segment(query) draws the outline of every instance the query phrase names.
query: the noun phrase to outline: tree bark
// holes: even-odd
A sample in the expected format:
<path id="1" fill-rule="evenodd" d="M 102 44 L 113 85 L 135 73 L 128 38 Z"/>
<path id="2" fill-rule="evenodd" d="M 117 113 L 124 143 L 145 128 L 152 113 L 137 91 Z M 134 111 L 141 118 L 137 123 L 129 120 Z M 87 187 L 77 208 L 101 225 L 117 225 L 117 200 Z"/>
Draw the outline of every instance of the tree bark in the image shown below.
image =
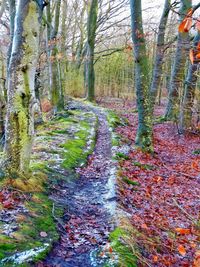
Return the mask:
<path id="1" fill-rule="evenodd" d="M 197 75 L 199 64 L 199 60 L 195 60 L 193 65 L 191 62 L 190 64 L 185 84 L 185 89 L 183 102 L 181 107 L 180 120 L 180 131 L 183 132 L 188 129 L 192 127 L 192 110 L 194 102 L 196 85 L 197 83 L 198 75 Z M 199 31 L 194 39 L 193 50 L 195 55 L 196 54 L 198 53 L 198 45 L 200 42 L 200 33 Z"/>
<path id="2" fill-rule="evenodd" d="M 64 100 L 62 95 L 62 91 L 59 85 L 60 85 L 60 77 L 58 71 L 58 65 L 59 63 L 57 58 L 58 50 L 57 39 L 59 26 L 60 20 L 60 14 L 61 0 L 56 1 L 55 17 L 53 30 L 51 35 L 51 39 L 53 42 L 53 44 L 51 48 L 51 57 L 50 57 L 52 61 L 51 65 L 52 65 L 51 69 L 52 73 L 51 72 L 52 82 L 52 86 L 51 90 L 52 98 L 52 103 L 54 110 L 55 114 L 57 111 L 58 110 L 62 110 L 64 107 Z"/>
<path id="3" fill-rule="evenodd" d="M 164 43 L 165 45 L 165 34 L 168 18 L 170 10 L 170 4 L 171 0 L 165 0 L 165 3 L 162 15 L 160 20 L 158 33 L 157 40 L 154 66 L 153 69 L 153 74 L 151 86 L 150 90 L 151 94 L 152 112 L 153 110 L 158 93 L 161 83 L 163 67 L 164 54 L 165 50 Z"/>
<path id="4" fill-rule="evenodd" d="M 176 49 L 175 58 L 172 69 L 172 73 L 170 85 L 170 89 L 168 97 L 168 102 L 165 114 L 166 119 L 171 119 L 177 121 L 178 119 L 179 110 L 180 106 L 180 91 L 183 87 L 185 74 L 185 68 L 189 52 L 190 46 L 190 39 L 188 31 L 183 33 L 179 33 L 178 36 L 177 44 Z M 191 0 L 182 0 L 182 6 L 180 10 L 180 15 L 179 17 L 181 22 L 192 7 L 191 2 Z"/>
<path id="5" fill-rule="evenodd" d="M 85 83 L 86 87 L 87 94 L 87 98 L 90 102 L 95 100 L 95 80 L 94 61 L 94 52 L 95 46 L 96 32 L 97 26 L 98 6 L 98 0 L 92 0 L 89 12 L 88 20 L 87 25 L 87 44 L 86 63 L 85 69 L 86 81 Z"/>
<path id="6" fill-rule="evenodd" d="M 7 109 L 5 131 L 5 145 L 6 165 L 8 170 L 12 173 L 27 172 L 29 167 L 31 149 L 32 145 L 32 140 L 34 132 L 34 122 L 32 104 L 35 98 L 34 81 L 37 63 L 38 55 L 39 32 L 40 26 L 41 13 L 42 4 L 40 7 L 38 1 L 28 0 L 19 0 L 16 11 L 15 23 L 13 41 L 10 60 L 8 70 L 8 94 Z"/>
<path id="7" fill-rule="evenodd" d="M 142 20 L 141 0 L 130 0 L 131 10 L 132 32 L 132 36 L 134 47 L 135 66 L 136 84 L 137 105 L 138 109 L 138 126 L 136 140 L 136 146 L 140 147 L 144 151 L 152 152 L 153 149 L 152 144 L 152 121 L 150 105 L 149 86 L 149 64 L 146 49 L 146 44 L 144 36 Z"/>

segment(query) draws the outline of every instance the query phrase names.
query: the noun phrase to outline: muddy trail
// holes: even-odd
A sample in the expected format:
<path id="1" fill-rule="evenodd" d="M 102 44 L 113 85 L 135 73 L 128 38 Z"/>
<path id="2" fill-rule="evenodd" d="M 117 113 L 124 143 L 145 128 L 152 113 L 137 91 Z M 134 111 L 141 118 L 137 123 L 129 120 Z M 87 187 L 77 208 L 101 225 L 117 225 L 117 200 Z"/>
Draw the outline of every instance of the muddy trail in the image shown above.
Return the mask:
<path id="1" fill-rule="evenodd" d="M 75 172 L 70 174 L 57 169 L 54 170 L 54 175 L 63 175 L 68 178 L 61 181 L 54 189 L 50 197 L 56 206 L 62 206 L 64 209 L 64 216 L 61 218 L 56 218 L 59 229 L 60 237 L 59 242 L 54 246 L 44 262 L 36 265 L 50 267 L 56 266 L 65 267 L 85 267 L 96 266 L 100 267 L 109 262 L 112 267 L 111 259 L 104 253 L 100 252 L 109 246 L 108 237 L 110 232 L 114 229 L 115 223 L 114 215 L 116 202 L 114 184 L 115 184 L 114 177 L 115 165 L 112 160 L 111 145 L 111 134 L 107 120 L 105 111 L 95 107 L 72 103 L 69 108 L 72 109 L 81 109 L 94 112 L 98 119 L 98 125 L 95 148 L 93 153 L 88 157 L 88 161 L 85 167 L 77 168 Z M 105 256 L 100 256 L 102 254 Z"/>

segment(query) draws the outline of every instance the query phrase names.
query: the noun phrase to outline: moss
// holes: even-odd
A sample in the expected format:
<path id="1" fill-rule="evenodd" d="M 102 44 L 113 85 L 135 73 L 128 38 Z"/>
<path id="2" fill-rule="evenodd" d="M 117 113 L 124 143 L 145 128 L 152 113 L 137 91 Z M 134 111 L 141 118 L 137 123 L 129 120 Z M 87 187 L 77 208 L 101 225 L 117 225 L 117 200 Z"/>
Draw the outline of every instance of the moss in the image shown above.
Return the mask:
<path id="1" fill-rule="evenodd" d="M 139 167 L 144 170 L 155 170 L 156 167 L 152 165 L 148 164 L 143 164 L 139 162 L 134 161 L 133 164 L 135 166 Z"/>
<path id="2" fill-rule="evenodd" d="M 137 267 L 137 258 L 133 253 L 131 249 L 123 242 L 123 238 L 127 236 L 128 234 L 127 232 L 122 229 L 118 227 L 111 233 L 109 237 L 111 244 L 111 246 L 113 249 L 117 254 L 119 258 L 118 261 L 118 266 L 135 267 Z"/>
<path id="3" fill-rule="evenodd" d="M 122 180 L 126 183 L 130 185 L 137 186 L 141 186 L 139 185 L 141 184 L 136 181 L 131 180 L 126 177 L 123 177 Z"/>
<path id="4" fill-rule="evenodd" d="M 46 165 L 46 163 L 44 162 L 32 162 L 30 166 L 30 170 L 33 171 L 39 171 L 37 170 L 45 171 Z"/>
<path id="5" fill-rule="evenodd" d="M 119 160 L 120 159 L 129 160 L 129 156 L 123 153 L 119 152 L 117 152 L 115 156 L 115 159 Z"/>
<path id="6" fill-rule="evenodd" d="M 87 157 L 92 151 L 94 147 L 95 139 L 95 135 L 93 138 L 92 143 L 90 149 L 86 151 L 84 150 L 87 146 L 87 141 L 89 141 L 88 137 L 89 135 L 88 131 L 92 128 L 91 127 L 88 121 L 80 121 L 79 123 L 80 127 L 78 131 L 75 134 L 74 139 L 69 140 L 64 144 L 61 145 L 61 147 L 64 147 L 66 151 L 64 153 L 65 160 L 63 161 L 62 166 L 66 169 L 72 169 L 75 167 L 85 163 L 87 159 Z M 87 114 L 89 119 L 91 116 L 91 114 Z M 97 125 L 97 120 L 96 123 Z"/>
<path id="7" fill-rule="evenodd" d="M 112 136 L 112 146 L 120 146 L 120 136 L 118 135 L 113 133 Z"/>
<path id="8" fill-rule="evenodd" d="M 193 151 L 192 154 L 197 155 L 199 155 L 200 153 L 200 149 L 197 149 Z"/>
<path id="9" fill-rule="evenodd" d="M 158 116 L 160 117 L 156 117 L 154 120 L 154 124 L 159 124 L 167 121 L 168 120 L 167 117 L 163 116 Z"/>

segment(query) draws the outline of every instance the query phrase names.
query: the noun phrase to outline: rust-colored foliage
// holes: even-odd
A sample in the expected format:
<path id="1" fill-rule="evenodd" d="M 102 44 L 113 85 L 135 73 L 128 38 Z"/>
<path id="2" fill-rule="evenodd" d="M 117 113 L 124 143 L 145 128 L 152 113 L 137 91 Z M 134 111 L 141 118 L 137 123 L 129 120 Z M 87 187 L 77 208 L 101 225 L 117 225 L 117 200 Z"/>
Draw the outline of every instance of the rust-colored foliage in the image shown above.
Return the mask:
<path id="1" fill-rule="evenodd" d="M 113 107 L 121 111 L 126 118 L 128 118 L 130 125 L 126 126 L 121 126 L 117 128 L 117 133 L 121 135 L 124 140 L 129 140 L 129 144 L 132 149 L 129 154 L 129 159 L 120 161 L 121 169 L 119 174 L 122 179 L 122 184 L 119 190 L 119 195 L 120 203 L 123 207 L 125 211 L 132 215 L 130 221 L 133 228 L 140 233 L 137 242 L 150 266 L 163 267 L 167 266 L 174 267 L 180 266 L 189 267 L 199 267 L 200 260 L 198 252 L 198 241 L 200 234 L 198 226 L 200 205 L 198 200 L 200 188 L 199 179 L 200 155 L 194 155 L 193 151 L 199 147 L 200 139 L 198 135 L 188 134 L 184 136 L 177 136 L 176 129 L 171 122 L 154 125 L 154 141 L 155 155 L 149 155 L 137 150 L 133 148 L 135 140 L 137 125 L 137 115 L 131 112 L 136 107 L 127 102 L 125 106 L 111 103 L 105 106 L 109 108 Z M 138 182 L 139 186 L 136 187 L 123 181 L 123 177 L 133 181 Z M 156 110 L 156 115 L 163 115 L 163 106 Z M 140 262 L 139 267 L 147 266 Z M 147 167 L 152 165 L 152 169 Z M 141 164 L 133 164 L 137 162 Z"/>
<path id="2" fill-rule="evenodd" d="M 180 24 L 179 27 L 179 31 L 180 33 L 189 32 L 192 26 L 192 19 L 193 9 L 190 9 L 186 16 Z"/>

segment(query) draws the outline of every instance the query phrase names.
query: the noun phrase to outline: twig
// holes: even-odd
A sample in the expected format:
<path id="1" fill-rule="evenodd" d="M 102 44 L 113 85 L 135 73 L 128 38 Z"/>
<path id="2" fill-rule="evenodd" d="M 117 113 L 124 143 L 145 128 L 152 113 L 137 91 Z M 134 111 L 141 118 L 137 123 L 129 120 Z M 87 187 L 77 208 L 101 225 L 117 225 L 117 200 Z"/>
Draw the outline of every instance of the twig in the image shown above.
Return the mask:
<path id="1" fill-rule="evenodd" d="M 62 229 L 63 230 L 59 229 L 61 230 L 63 234 L 66 234 L 66 230 L 60 219 L 55 216 L 55 206 L 53 202 L 52 213 L 52 215 L 55 220 Z"/>
<path id="2" fill-rule="evenodd" d="M 198 224 L 195 218 L 194 218 L 181 206 L 180 205 L 175 198 L 172 198 L 173 201 L 176 206 L 189 218 L 187 219 L 191 219 L 189 220 L 193 221 L 194 224 L 198 225 Z"/>

